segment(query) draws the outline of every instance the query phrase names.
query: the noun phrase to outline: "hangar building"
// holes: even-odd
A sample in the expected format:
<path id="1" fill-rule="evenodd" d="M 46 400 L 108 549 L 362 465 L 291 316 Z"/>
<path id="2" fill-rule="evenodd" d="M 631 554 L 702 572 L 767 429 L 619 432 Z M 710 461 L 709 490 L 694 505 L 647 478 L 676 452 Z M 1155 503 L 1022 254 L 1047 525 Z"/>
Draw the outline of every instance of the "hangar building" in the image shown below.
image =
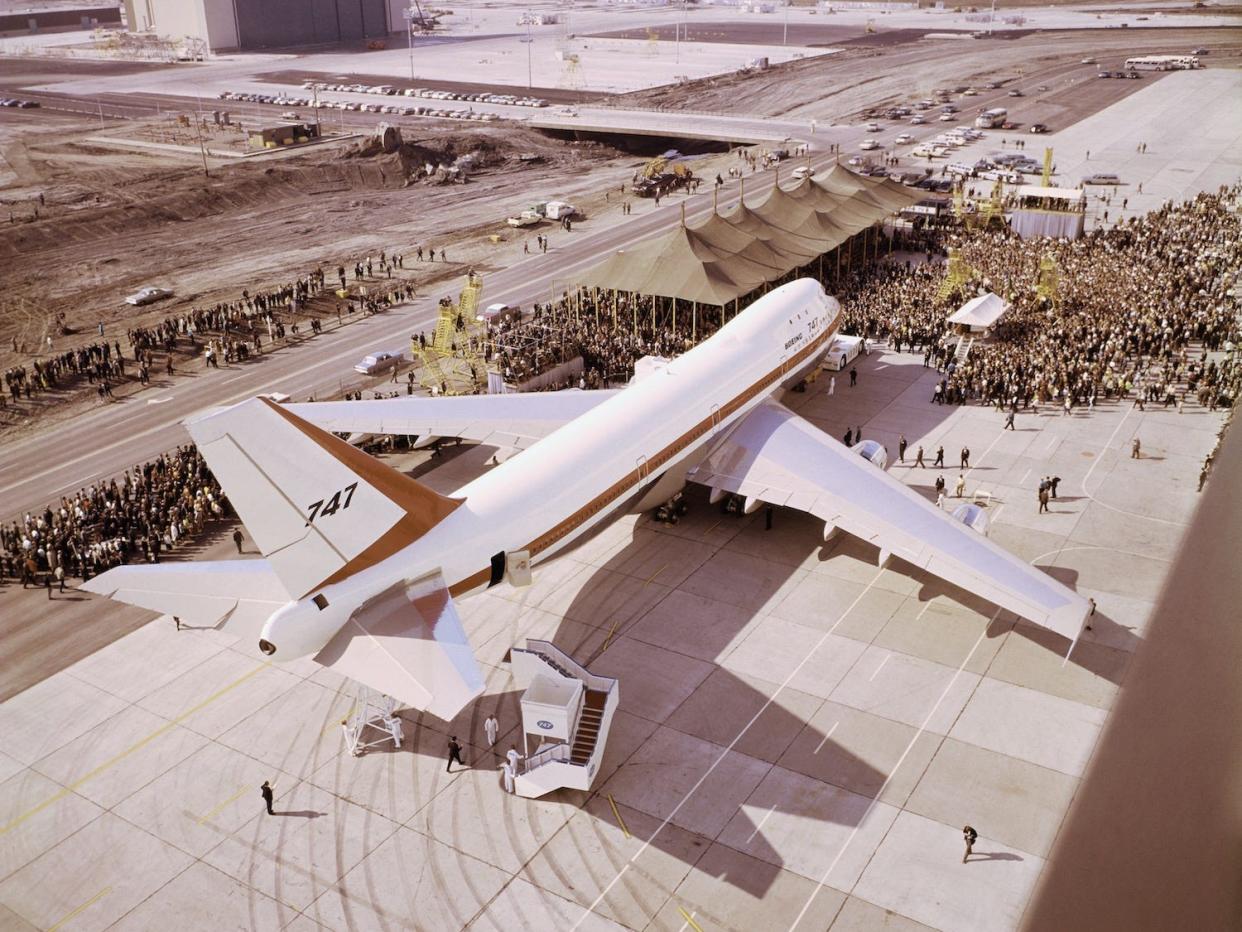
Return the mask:
<path id="1" fill-rule="evenodd" d="M 183 37 L 202 40 L 212 51 L 261 49 L 341 42 L 382 37 L 404 28 L 401 0 L 124 0 L 130 29 L 136 31 L 152 31 L 161 36 L 178 39 Z"/>

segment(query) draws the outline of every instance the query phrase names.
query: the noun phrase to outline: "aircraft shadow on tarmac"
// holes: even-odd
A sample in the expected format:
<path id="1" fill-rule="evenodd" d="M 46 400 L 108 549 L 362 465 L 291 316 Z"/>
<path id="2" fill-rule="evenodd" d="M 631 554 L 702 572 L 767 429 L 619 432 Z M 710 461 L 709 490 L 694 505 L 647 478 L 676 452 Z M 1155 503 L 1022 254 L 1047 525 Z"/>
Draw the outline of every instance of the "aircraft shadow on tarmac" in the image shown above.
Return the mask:
<path id="1" fill-rule="evenodd" d="M 809 776 L 794 760 L 786 760 L 795 743 L 822 745 L 816 756 L 831 765 L 813 768 L 814 778 L 863 797 L 869 802 L 881 791 L 888 776 L 804 722 L 777 703 L 771 703 L 746 733 L 789 734 L 783 750 L 762 759 Z M 745 852 L 757 860 L 747 862 L 747 869 L 721 879 L 756 896 L 762 896 L 774 881 L 783 863 L 779 854 L 763 839 L 763 824 L 749 823 L 739 829 L 736 818 L 723 833 L 732 838 L 750 835 Z M 708 737 L 696 736 L 724 747 L 770 697 L 718 663 L 698 687 L 714 678 L 713 688 L 730 696 L 730 707 L 746 709 L 738 722 Z M 634 565 L 634 558 L 644 543 L 639 534 L 601 567 L 607 572 L 596 572 L 564 614 L 566 619 L 579 618 L 607 599 L 599 590 L 613 585 L 614 574 Z M 893 571 L 919 581 L 917 600 L 924 603 L 941 595 L 986 618 L 997 612 L 992 604 L 895 558 L 889 565 Z M 552 641 L 590 669 L 603 675 L 619 675 L 623 681 L 621 711 L 627 708 L 623 671 L 608 669 L 605 650 L 585 632 L 581 623 L 565 621 Z M 840 535 L 825 545 L 810 535 L 802 552 L 784 548 L 782 559 L 815 556 L 821 562 L 850 557 L 878 567 L 878 548 L 847 535 Z M 987 638 L 998 638 L 1011 631 L 1063 658 L 1071 646 L 1066 638 L 1002 612 L 987 626 Z M 1123 669 L 1081 646 L 1070 655 L 1070 662 L 1119 684 Z M 606 759 L 593 792 L 608 792 L 616 775 L 629 766 L 650 769 L 654 780 L 660 778 L 651 761 L 634 762 L 633 755 L 624 762 Z M 703 632 L 697 655 L 721 654 L 740 632 L 726 625 Z M 707 503 L 707 491 L 692 487 L 686 490 L 693 512 L 715 521 L 719 510 Z M 853 827 L 866 816 L 867 806 L 833 806 L 833 822 Z M 788 579 L 768 576 L 750 594 L 753 604 L 765 604 Z M 1115 628 L 1113 641 L 1137 641 L 1133 634 L 1098 611 L 1091 621 L 1097 632 Z M 673 855 L 686 848 L 667 832 L 659 832 L 650 844 Z M 1073 589 L 1078 572 L 1062 567 L 1040 567 Z M 679 713 L 695 700 L 693 693 L 660 724 L 677 730 Z M 641 621 L 644 611 L 616 630 L 614 638 L 621 637 Z M 775 807 L 806 818 L 806 808 L 797 804 L 791 808 L 778 801 Z M 639 528 L 661 530 L 660 526 L 644 520 Z M 739 627 L 751 619 L 745 611 L 739 615 Z M 743 753 L 749 752 L 743 739 L 735 748 Z M 986 859 L 1013 859 L 1003 853 Z M 559 867 L 572 872 L 574 865 L 565 863 Z M 650 812 L 659 820 L 668 813 Z M 785 563 L 792 575 L 795 565 Z M 758 513 L 749 520 L 762 520 Z"/>
<path id="2" fill-rule="evenodd" d="M 752 724 L 734 749 L 857 795 L 832 803 L 832 822 L 852 828 L 864 818 L 872 799 L 881 791 L 888 776 L 777 703 L 770 704 Z M 598 616 L 602 606 L 617 605 L 621 584 L 633 585 L 632 569 L 654 532 L 702 541 L 705 527 L 719 520 L 750 524 L 762 520 L 761 512 L 745 518 L 720 515 L 718 507 L 707 504 L 707 490 L 688 485 L 686 493 L 692 512 L 678 527 L 665 527 L 643 518 L 632 540 L 595 571 L 565 611 L 552 642 L 593 672 L 622 678 L 622 713 L 629 713 L 624 670 L 610 670 L 602 628 L 573 620 Z M 475 703 L 450 724 L 408 711 L 400 713 L 414 728 L 431 730 L 400 750 L 378 747 L 367 753 L 415 752 L 443 758 L 447 733 L 458 733 L 464 743 L 482 732 L 483 718 L 496 708 L 505 726 L 519 718 L 519 693 L 512 690 Z M 878 548 L 843 533 L 824 545 L 813 533 L 791 544 L 786 534 L 779 563 L 767 562 L 788 572 L 767 575 L 748 595 L 752 605 L 765 604 L 809 556 L 821 562 L 850 558 L 878 568 Z M 737 717 L 712 729 L 711 715 L 700 715 L 696 738 L 724 748 L 770 697 L 718 663 L 695 688 L 701 691 L 710 679 L 713 694 L 726 697 Z M 763 826 L 749 821 L 743 809 L 719 835 L 750 837 L 745 845 L 746 867 L 720 878 L 754 896 L 762 896 L 776 880 L 783 863 L 780 854 L 764 840 Z M 662 765 L 641 756 L 641 742 L 611 741 L 591 796 L 621 790 L 613 778 L 659 780 Z M 924 604 L 940 595 L 986 618 L 996 613 L 995 605 L 894 558 L 888 568 L 919 582 L 916 599 Z M 986 629 L 989 639 L 1012 631 L 1062 658 L 1071 649 L 1068 639 L 1002 612 Z M 735 625 L 717 624 L 699 633 L 695 656 L 720 656 L 754 615 L 746 610 L 737 613 Z M 1081 644 L 1070 655 L 1070 662 L 1119 684 L 1124 667 Z M 701 848 L 685 845 L 686 827 L 640 838 L 673 857 L 696 857 Z M 504 749 L 521 738 L 514 727 L 500 738 L 496 750 L 466 748 L 471 767 L 497 768 Z M 1109 633 L 1108 643 L 1132 649 L 1135 635 L 1099 611 L 1090 620 L 1098 635 Z M 687 714 L 681 711 L 696 701 L 694 692 L 659 721 L 644 718 L 652 735 L 660 725 L 682 731 Z M 614 610 L 628 618 L 609 638 L 613 645 L 641 622 L 649 610 L 626 612 L 622 605 Z M 777 800 L 774 809 L 807 818 L 807 800 Z M 1040 567 L 1070 588 L 1075 588 L 1078 572 L 1064 567 Z M 795 745 L 819 745 L 813 768 L 791 756 Z M 590 796 L 572 791 L 561 791 L 546 798 L 585 804 Z M 749 746 L 745 737 L 788 736 L 774 752 L 769 741 Z M 552 866 L 571 875 L 581 867 L 581 860 Z M 687 761 L 694 771 L 691 786 L 708 764 Z M 652 831 L 669 813 L 650 811 Z M 793 514 L 778 508 L 775 522 L 787 521 Z M 617 805 L 634 807 L 623 794 Z M 632 777 L 621 773 L 628 767 L 638 772 Z M 459 450 L 450 447 L 445 452 L 451 459 Z"/>

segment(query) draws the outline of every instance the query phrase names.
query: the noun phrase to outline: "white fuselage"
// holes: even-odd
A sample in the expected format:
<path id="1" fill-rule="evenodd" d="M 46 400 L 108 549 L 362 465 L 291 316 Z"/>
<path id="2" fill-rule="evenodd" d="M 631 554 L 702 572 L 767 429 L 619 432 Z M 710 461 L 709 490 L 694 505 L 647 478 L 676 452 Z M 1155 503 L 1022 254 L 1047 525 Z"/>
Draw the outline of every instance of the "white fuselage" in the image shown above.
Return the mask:
<path id="1" fill-rule="evenodd" d="M 818 363 L 838 325 L 840 306 L 813 280 L 801 279 L 777 288 L 748 307 L 704 343 L 630 384 L 625 390 L 457 491 L 464 503 L 420 539 L 382 563 L 330 587 L 325 593 L 331 601 L 349 602 L 391 584 L 394 578 L 415 578 L 439 568 L 452 594 L 459 597 L 491 584 L 491 558 L 498 553 L 528 550 L 534 563 L 561 551 L 602 522 L 619 514 L 660 476 L 684 464 L 737 423 L 746 413 L 786 385 L 792 384 Z"/>

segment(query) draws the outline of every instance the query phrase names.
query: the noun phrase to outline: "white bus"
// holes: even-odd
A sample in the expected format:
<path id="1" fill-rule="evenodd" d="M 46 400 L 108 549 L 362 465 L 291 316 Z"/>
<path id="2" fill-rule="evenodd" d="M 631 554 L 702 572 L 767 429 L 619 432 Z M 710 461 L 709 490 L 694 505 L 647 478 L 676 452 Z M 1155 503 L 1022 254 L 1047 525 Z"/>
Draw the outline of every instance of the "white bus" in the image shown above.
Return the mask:
<path id="1" fill-rule="evenodd" d="M 1131 58 L 1126 60 L 1125 65 L 1126 70 L 1151 71 L 1190 70 L 1202 67 L 1198 57 L 1192 55 L 1155 55 Z"/>
<path id="2" fill-rule="evenodd" d="M 1004 108 L 993 108 L 985 111 L 978 116 L 974 122 L 976 128 L 985 129 L 1001 127 L 1007 120 L 1007 110 Z"/>

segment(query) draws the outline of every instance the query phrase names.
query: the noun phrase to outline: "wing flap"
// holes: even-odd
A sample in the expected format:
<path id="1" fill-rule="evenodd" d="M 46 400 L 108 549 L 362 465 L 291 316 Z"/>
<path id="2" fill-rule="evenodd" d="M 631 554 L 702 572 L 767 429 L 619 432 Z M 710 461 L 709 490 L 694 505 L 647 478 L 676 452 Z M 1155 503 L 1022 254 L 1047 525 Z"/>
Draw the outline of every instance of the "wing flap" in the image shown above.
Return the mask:
<path id="1" fill-rule="evenodd" d="M 351 433 L 430 436 L 471 440 L 518 450 L 527 448 L 565 424 L 615 396 L 620 390 L 503 394 L 434 398 L 417 396 L 361 401 L 318 402 L 283 405 L 291 413 L 325 430 L 337 433 Z"/>
<path id="2" fill-rule="evenodd" d="M 412 708 L 423 710 L 447 721 L 484 690 L 483 677 L 441 573 L 436 573 L 415 582 L 401 582 L 364 603 L 314 659 L 319 663 L 343 675 L 397 699 Z"/>
<path id="3" fill-rule="evenodd" d="M 687 477 L 703 485 L 800 509 L 890 552 L 913 565 L 1071 639 L 1076 638 L 1090 609 L 1087 600 L 946 514 L 923 497 L 781 405 L 772 401 L 753 410 Z"/>

